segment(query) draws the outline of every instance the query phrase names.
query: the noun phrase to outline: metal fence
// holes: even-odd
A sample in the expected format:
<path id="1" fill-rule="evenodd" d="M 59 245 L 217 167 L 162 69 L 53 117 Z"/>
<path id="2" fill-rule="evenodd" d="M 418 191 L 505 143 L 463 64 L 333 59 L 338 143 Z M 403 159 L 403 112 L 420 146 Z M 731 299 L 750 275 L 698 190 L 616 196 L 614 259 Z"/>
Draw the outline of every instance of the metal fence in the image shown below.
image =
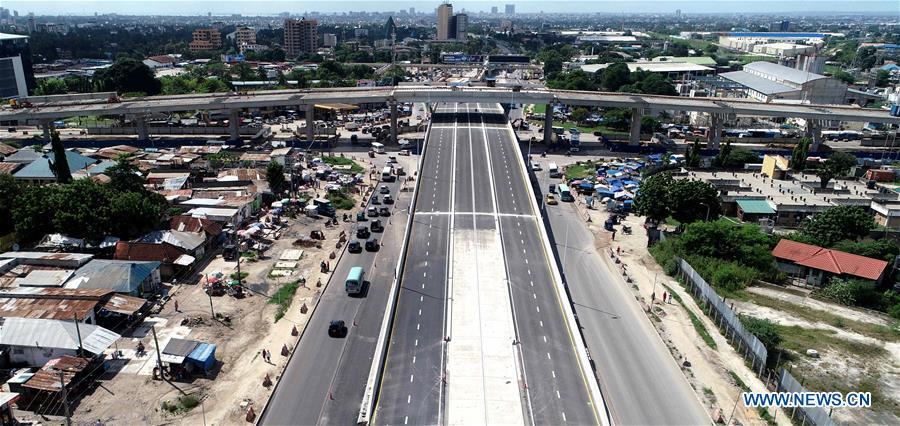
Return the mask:
<path id="1" fill-rule="evenodd" d="M 744 328 L 737 314 L 725 304 L 724 299 L 717 294 L 713 289 L 691 266 L 688 262 L 681 258 L 676 257 L 679 273 L 686 283 L 690 292 L 701 302 L 701 308 L 705 305 L 709 307 L 709 318 L 723 330 L 725 337 L 729 339 L 734 348 L 752 363 L 753 370 L 763 378 L 767 359 L 767 350 L 758 338 Z"/>
<path id="2" fill-rule="evenodd" d="M 803 425 L 810 424 L 818 426 L 833 426 L 835 424 L 825 409 L 821 407 L 798 407 L 784 410 L 790 410 L 790 416 L 794 423 Z M 778 392 L 808 392 L 786 369 L 782 369 L 780 373 L 777 388 Z"/>

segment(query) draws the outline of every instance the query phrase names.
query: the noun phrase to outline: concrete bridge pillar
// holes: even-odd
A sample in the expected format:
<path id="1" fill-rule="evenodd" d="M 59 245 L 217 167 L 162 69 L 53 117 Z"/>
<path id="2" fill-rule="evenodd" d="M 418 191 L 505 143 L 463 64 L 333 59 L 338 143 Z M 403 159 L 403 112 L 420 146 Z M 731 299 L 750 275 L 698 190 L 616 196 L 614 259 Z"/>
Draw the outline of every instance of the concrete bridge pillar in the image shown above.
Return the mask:
<path id="1" fill-rule="evenodd" d="M 398 141 L 398 108 L 397 101 L 389 101 L 390 113 L 390 122 L 391 142 L 396 144 Z"/>
<path id="2" fill-rule="evenodd" d="M 823 141 L 822 134 L 822 121 L 817 119 L 807 119 L 806 133 L 809 138 L 811 138 L 811 141 L 809 149 L 810 152 L 816 152 L 820 150 Z"/>
<path id="3" fill-rule="evenodd" d="M 724 118 L 721 114 L 710 114 L 710 125 L 708 135 L 708 147 L 712 149 L 718 149 L 720 146 L 722 130 Z"/>
<path id="4" fill-rule="evenodd" d="M 240 141 L 240 135 L 239 130 L 241 118 L 240 117 L 240 110 L 233 109 L 229 111 L 229 133 L 231 141 Z"/>
<path id="5" fill-rule="evenodd" d="M 629 145 L 635 146 L 640 145 L 640 140 L 641 122 L 644 114 L 643 108 L 633 108 L 632 113 L 630 133 L 629 140 Z"/>
<path id="6" fill-rule="evenodd" d="M 133 120 L 135 125 L 139 141 L 146 141 L 150 139 L 150 137 L 146 119 L 143 117 L 135 117 Z"/>
<path id="7" fill-rule="evenodd" d="M 305 121 L 306 123 L 306 138 L 308 142 L 312 142 L 315 138 L 315 104 L 306 105 Z"/>
<path id="8" fill-rule="evenodd" d="M 551 142 L 553 122 L 553 108 L 552 104 L 547 104 L 545 108 L 544 127 L 544 134 L 543 136 L 545 144 L 549 145 Z"/>

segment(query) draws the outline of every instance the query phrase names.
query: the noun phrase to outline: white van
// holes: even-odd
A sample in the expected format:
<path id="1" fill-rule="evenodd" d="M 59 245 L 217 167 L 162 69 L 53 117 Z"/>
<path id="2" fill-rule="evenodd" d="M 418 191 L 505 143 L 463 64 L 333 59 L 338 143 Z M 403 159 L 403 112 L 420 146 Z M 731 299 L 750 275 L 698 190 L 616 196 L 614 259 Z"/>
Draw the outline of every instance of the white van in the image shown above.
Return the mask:
<path id="1" fill-rule="evenodd" d="M 396 177 L 393 172 L 393 168 L 390 166 L 385 166 L 382 171 L 381 178 L 382 181 L 387 182 L 391 182 L 396 180 Z"/>
<path id="2" fill-rule="evenodd" d="M 550 162 L 548 166 L 549 177 L 553 178 L 557 178 L 561 177 L 561 173 L 560 172 L 557 164 Z"/>
<path id="3" fill-rule="evenodd" d="M 385 153 L 384 145 L 380 143 L 374 141 L 371 145 L 372 148 L 375 153 L 381 154 Z"/>

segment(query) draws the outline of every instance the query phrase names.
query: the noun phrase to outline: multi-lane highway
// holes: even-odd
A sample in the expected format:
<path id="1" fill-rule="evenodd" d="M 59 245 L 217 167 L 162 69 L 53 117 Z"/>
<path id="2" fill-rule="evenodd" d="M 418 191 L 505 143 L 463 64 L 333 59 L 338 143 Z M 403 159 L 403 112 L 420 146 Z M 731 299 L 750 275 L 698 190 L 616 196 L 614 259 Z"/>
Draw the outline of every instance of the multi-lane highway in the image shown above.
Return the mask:
<path id="1" fill-rule="evenodd" d="M 383 316 L 396 261 L 402 242 L 404 225 L 407 215 L 403 210 L 410 202 L 409 192 L 399 192 L 400 182 L 386 183 L 396 199 L 393 219 L 381 218 L 386 226 L 383 234 L 374 234 L 383 244 L 379 252 L 345 253 L 336 266 L 332 278 L 323 295 L 260 420 L 260 424 L 273 425 L 352 424 L 356 421 Z M 344 279 L 352 266 L 362 266 L 366 272 L 366 279 L 369 283 L 367 292 L 361 297 L 351 297 L 344 290 Z M 344 320 L 348 326 L 347 338 L 331 338 L 326 333 L 329 322 L 336 319 Z M 355 238 L 352 228 L 348 228 L 349 238 Z M 369 221 L 360 223 L 368 225 Z"/>
<path id="2" fill-rule="evenodd" d="M 588 380 L 580 366 L 576 348 L 581 339 L 570 334 L 561 300 L 554 286 L 551 260 L 541 239 L 540 220 L 530 199 L 522 160 L 502 111 L 497 104 L 453 104 L 439 106 L 434 115 L 422 168 L 410 243 L 374 420 L 378 424 L 494 423 L 575 424 L 599 424 L 600 401 L 594 401 Z"/>
<path id="3" fill-rule="evenodd" d="M 560 203 L 546 208 L 572 301 L 575 307 L 589 350 L 596 364 L 597 377 L 613 423 L 627 425 L 660 425 L 665 424 L 688 425 L 710 424 L 711 420 L 669 352 L 625 284 L 596 251 L 592 234 L 572 203 Z M 546 191 L 549 184 L 559 182 L 549 178 L 546 171 L 538 172 L 541 192 Z"/>

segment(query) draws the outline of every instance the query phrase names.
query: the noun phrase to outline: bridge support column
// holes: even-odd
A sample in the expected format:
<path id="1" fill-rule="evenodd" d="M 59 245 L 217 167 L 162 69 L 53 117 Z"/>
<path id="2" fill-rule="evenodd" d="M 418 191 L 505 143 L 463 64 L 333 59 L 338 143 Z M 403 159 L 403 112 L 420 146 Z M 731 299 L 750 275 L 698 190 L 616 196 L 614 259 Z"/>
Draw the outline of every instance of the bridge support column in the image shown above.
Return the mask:
<path id="1" fill-rule="evenodd" d="M 629 145 L 635 146 L 640 145 L 640 140 L 641 122 L 644 114 L 643 108 L 633 108 L 632 111 L 631 125 L 630 130 Z"/>
<path id="2" fill-rule="evenodd" d="M 43 131 L 43 135 L 44 141 L 49 143 L 51 140 L 51 130 L 53 130 L 53 125 L 51 120 L 43 120 L 39 123 Z"/>
<path id="3" fill-rule="evenodd" d="M 229 132 L 231 141 L 240 141 L 240 135 L 239 131 L 240 123 L 240 110 L 233 109 L 229 111 Z"/>
<path id="4" fill-rule="evenodd" d="M 150 139 L 149 131 L 145 117 L 135 117 L 133 120 L 135 125 L 139 141 L 146 141 Z"/>
<path id="5" fill-rule="evenodd" d="M 714 114 L 710 114 L 710 125 L 708 135 L 708 147 L 712 149 L 719 149 L 721 140 L 722 129 L 724 118 L 721 114 L 716 114 L 712 113 Z"/>
<path id="6" fill-rule="evenodd" d="M 305 119 L 306 125 L 306 137 L 307 141 L 311 143 L 315 138 L 315 104 L 306 105 Z"/>
<path id="7" fill-rule="evenodd" d="M 544 129 L 544 133 L 543 138 L 545 144 L 550 145 L 552 141 L 551 140 L 552 135 L 553 119 L 553 108 L 552 104 L 548 104 L 545 106 Z"/>
<path id="8" fill-rule="evenodd" d="M 817 119 L 807 119 L 806 133 L 809 138 L 811 138 L 811 142 L 809 148 L 809 152 L 816 152 L 820 150 L 823 141 L 822 134 L 822 121 Z"/>
<path id="9" fill-rule="evenodd" d="M 398 106 L 396 101 L 389 101 L 390 113 L 390 122 L 391 142 L 396 144 L 398 141 Z"/>

